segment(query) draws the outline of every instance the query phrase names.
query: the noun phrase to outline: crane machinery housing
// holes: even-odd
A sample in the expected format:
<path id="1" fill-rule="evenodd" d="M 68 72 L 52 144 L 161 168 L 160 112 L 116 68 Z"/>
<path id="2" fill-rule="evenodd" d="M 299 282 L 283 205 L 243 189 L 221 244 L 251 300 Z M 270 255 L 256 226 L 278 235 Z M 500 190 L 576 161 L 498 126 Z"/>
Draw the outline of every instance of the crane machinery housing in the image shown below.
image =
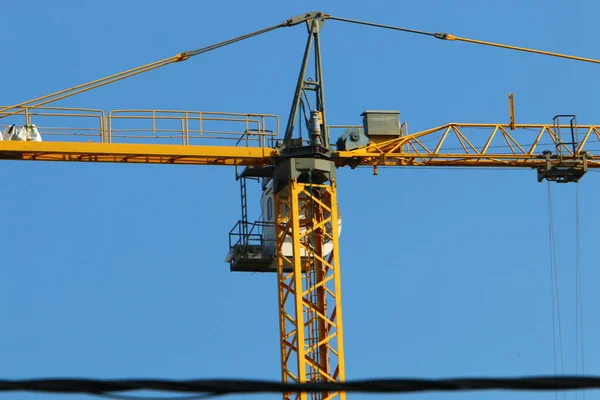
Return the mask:
<path id="1" fill-rule="evenodd" d="M 363 123 L 355 125 L 329 125 L 324 92 L 324 77 L 321 59 L 320 33 L 326 19 L 429 35 L 442 40 L 459 40 L 502 47 L 511 47 L 461 38 L 449 34 L 429 33 L 335 17 L 319 12 L 311 12 L 288 19 L 281 24 L 196 50 L 25 102 L 0 108 L 0 117 L 4 131 L 0 143 L 0 160 L 23 160 L 164 164 L 233 166 L 240 184 L 242 216 L 229 234 L 229 252 L 225 258 L 231 271 L 273 273 L 277 278 L 282 381 L 287 382 L 345 381 L 343 326 L 339 259 L 342 218 L 337 199 L 336 169 L 346 167 L 371 167 L 376 175 L 378 167 L 420 166 L 529 168 L 537 171 L 537 181 L 577 182 L 589 168 L 600 168 L 600 155 L 586 151 L 586 143 L 593 138 L 600 139 L 600 126 L 577 125 L 575 115 L 558 115 L 548 124 L 516 124 L 514 117 L 513 97 L 509 97 L 510 123 L 452 123 L 409 134 L 407 123 L 400 123 L 400 112 L 393 110 L 366 110 L 361 115 Z M 194 56 L 283 27 L 290 27 L 304 23 L 308 32 L 304 53 L 286 125 L 279 136 L 279 117 L 269 114 L 247 114 L 176 110 L 114 110 L 107 113 L 101 110 L 51 107 L 49 103 L 173 63 L 184 61 Z M 260 181 L 262 220 L 248 220 L 247 180 Z M 343 392 L 313 394 L 318 399 L 346 398 Z M 71 127 L 53 128 L 58 124 L 45 124 L 50 120 L 69 121 Z M 545 52 L 540 53 L 590 62 L 594 60 Z M 307 394 L 285 393 L 284 398 L 306 398 Z M 516 50 L 537 53 L 541 51 L 512 47 Z M 308 77 L 311 60 L 314 77 Z M 426 139 L 433 140 L 434 145 L 426 145 Z M 234 145 L 222 145 L 227 140 Z"/>

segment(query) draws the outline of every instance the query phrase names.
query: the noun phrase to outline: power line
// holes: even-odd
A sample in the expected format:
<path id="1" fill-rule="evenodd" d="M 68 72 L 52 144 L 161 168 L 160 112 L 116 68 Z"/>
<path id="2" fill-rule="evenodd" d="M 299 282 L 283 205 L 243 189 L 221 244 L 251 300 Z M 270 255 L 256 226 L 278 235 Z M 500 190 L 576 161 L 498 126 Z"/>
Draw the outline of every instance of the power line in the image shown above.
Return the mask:
<path id="1" fill-rule="evenodd" d="M 341 382 L 284 383 L 261 380 L 221 379 L 199 380 L 122 379 L 115 380 L 83 379 L 46 379 L 0 380 L 0 392 L 14 392 L 19 391 L 43 393 L 85 394 L 124 398 L 117 393 L 146 390 L 193 395 L 202 395 L 206 397 L 235 394 L 279 393 L 302 392 L 307 393 L 324 392 L 389 393 L 442 392 L 498 390 L 523 391 L 545 391 L 591 389 L 600 389 L 600 377 L 566 376 L 532 376 L 530 377 L 496 378 L 419 379 L 376 379 Z"/>
<path id="2" fill-rule="evenodd" d="M 212 394 L 206 394 L 185 396 L 163 397 L 147 397 L 141 396 L 119 395 L 107 393 L 104 394 L 97 395 L 103 397 L 110 399 L 121 400 L 201 400 L 216 397 Z"/>

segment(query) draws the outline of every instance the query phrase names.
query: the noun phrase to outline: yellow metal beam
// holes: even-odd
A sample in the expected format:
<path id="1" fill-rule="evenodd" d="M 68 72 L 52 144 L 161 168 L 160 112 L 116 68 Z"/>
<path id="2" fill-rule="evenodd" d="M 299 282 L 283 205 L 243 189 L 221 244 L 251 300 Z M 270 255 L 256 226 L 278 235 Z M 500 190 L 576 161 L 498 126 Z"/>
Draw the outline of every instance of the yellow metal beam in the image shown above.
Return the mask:
<path id="1" fill-rule="evenodd" d="M 9 160 L 67 161 L 166 164 L 219 165 L 235 165 L 246 166 L 269 165 L 273 163 L 273 158 L 279 153 L 275 149 L 260 147 L 210 146 L 194 146 L 151 144 L 128 144 L 52 142 L 12 141 L 0 141 L 0 159 Z"/>
<path id="2" fill-rule="evenodd" d="M 452 123 L 379 143 L 373 143 L 362 149 L 334 152 L 336 166 L 409 166 L 530 168 L 543 167 L 547 162 L 542 152 L 549 150 L 554 156 L 560 153 L 561 162 L 578 161 L 586 153 L 587 168 L 600 168 L 600 125 L 581 125 L 577 127 L 577 146 L 574 150 L 567 142 L 571 141 L 570 126 L 560 126 L 562 139 L 554 125 L 524 124 L 480 124 Z M 87 162 L 171 163 L 175 164 L 248 166 L 273 165 L 279 151 L 259 144 L 266 141 L 260 136 L 254 139 L 259 148 L 244 145 L 232 146 L 223 145 L 211 146 L 172 144 L 120 144 L 103 142 L 31 141 L 0 141 L 0 160 L 82 161 Z"/>
<path id="3" fill-rule="evenodd" d="M 544 166 L 546 162 L 543 151 L 551 151 L 554 156 L 561 154 L 561 162 L 578 161 L 586 152 L 587 168 L 600 168 L 600 126 L 581 125 L 576 128 L 577 145 L 574 149 L 568 142 L 572 142 L 570 126 L 561 126 L 561 135 L 554 125 L 519 124 L 466 124 L 452 123 L 379 143 L 373 143 L 364 148 L 348 151 L 340 151 L 335 153 L 336 166 L 354 165 L 359 166 L 427 166 L 450 167 L 511 167 L 532 168 Z"/>
<path id="4" fill-rule="evenodd" d="M 345 380 L 344 354 L 338 232 L 338 214 L 335 183 L 320 185 L 293 181 L 276 196 L 275 208 L 276 222 L 280 337 L 281 337 L 282 382 L 339 382 Z M 322 392 L 309 394 L 284 393 L 283 400 L 308 400 L 345 399 L 345 392 Z M 331 253 L 324 254 L 323 250 L 325 241 L 332 243 Z M 291 244 L 291 254 L 283 249 Z"/>

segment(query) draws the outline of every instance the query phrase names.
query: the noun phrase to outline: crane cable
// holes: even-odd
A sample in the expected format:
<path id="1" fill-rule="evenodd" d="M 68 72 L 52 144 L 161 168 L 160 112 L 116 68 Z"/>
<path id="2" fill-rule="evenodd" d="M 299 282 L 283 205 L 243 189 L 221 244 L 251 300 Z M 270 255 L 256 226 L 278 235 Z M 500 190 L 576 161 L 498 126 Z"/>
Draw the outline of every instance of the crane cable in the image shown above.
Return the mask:
<path id="1" fill-rule="evenodd" d="M 417 30 L 395 26 L 344 18 L 329 16 L 328 19 L 351 23 L 355 24 L 371 26 L 381 28 L 388 29 L 434 37 L 442 40 L 459 41 L 469 43 L 495 47 L 550 56 L 586 62 L 600 64 L 600 60 L 589 58 L 569 55 L 553 52 L 515 46 L 473 39 L 466 38 L 447 33 L 436 33 Z"/>
<path id="2" fill-rule="evenodd" d="M 552 317 L 553 346 L 554 362 L 554 374 L 557 375 L 557 337 L 556 329 L 558 326 L 558 337 L 559 349 L 560 351 L 558 355 L 562 373 L 564 376 L 564 357 L 562 331 L 560 311 L 559 290 L 556 266 L 557 262 L 554 229 L 552 195 L 550 181 L 547 181 L 548 205 L 549 237 L 550 259 L 551 283 Z M 558 392 L 555 392 L 555 398 L 558 399 Z"/>
<path id="3" fill-rule="evenodd" d="M 581 253 L 580 203 L 580 194 L 579 183 L 576 181 L 575 206 L 575 229 L 576 247 L 575 251 L 576 279 L 575 302 L 576 306 L 575 361 L 576 368 L 575 375 L 585 374 L 584 354 L 583 309 L 582 280 Z M 554 227 L 552 207 L 552 196 L 550 182 L 548 180 L 548 203 L 551 262 L 552 298 L 553 326 L 554 373 L 557 373 L 556 334 L 556 327 L 558 319 L 558 331 L 560 351 L 560 362 L 563 375 L 564 373 L 564 360 L 562 330 L 561 325 L 558 281 L 556 267 L 556 248 L 554 234 Z M 582 397 L 585 400 L 585 390 L 582 388 Z M 575 397 L 577 400 L 578 394 L 575 390 Z M 557 399 L 558 393 L 555 394 Z"/>
<path id="4" fill-rule="evenodd" d="M 194 56 L 213 50 L 266 33 L 290 24 L 282 23 L 277 25 L 256 31 L 224 41 L 194 50 L 182 52 L 174 56 L 157 61 L 115 74 L 53 93 L 27 101 L 14 105 L 0 108 L 0 119 L 9 116 L 16 114 L 21 113 L 23 108 L 28 107 L 32 108 L 37 107 L 106 85 L 146 72 L 174 63 L 184 61 Z"/>
<path id="5" fill-rule="evenodd" d="M 502 44 L 478 40 L 459 37 L 451 34 L 442 33 L 444 34 L 434 34 L 437 38 L 445 40 L 453 40 L 482 45 L 497 47 L 506 49 L 545 55 L 562 58 L 598 64 L 600 64 L 600 60 L 588 58 L 577 56 L 568 55 L 560 53 L 546 51 L 534 49 Z"/>
<path id="6" fill-rule="evenodd" d="M 581 369 L 580 373 L 584 375 L 584 345 L 583 322 L 583 307 L 582 284 L 581 252 L 580 215 L 580 196 L 579 183 L 576 181 L 575 209 L 576 219 L 576 376 L 579 372 L 579 352 L 581 349 Z M 585 389 L 582 392 L 583 399 L 585 400 Z M 581 348 L 579 348 L 579 341 L 580 339 Z M 577 399 L 577 390 L 575 393 Z"/>
<path id="7" fill-rule="evenodd" d="M 198 49 L 181 53 L 171 57 L 102 78 L 17 104 L 0 108 L 0 119 L 9 116 L 21 113 L 23 108 L 27 107 L 31 108 L 37 107 L 106 85 L 174 63 L 184 61 L 194 56 L 280 28 L 295 25 L 309 19 L 311 12 L 303 18 L 293 18 L 279 24 L 244 35 Z M 332 16 L 320 13 L 311 13 L 318 17 L 344 22 L 364 25 L 429 36 L 444 40 L 451 40 L 496 47 L 545 55 L 599 64 L 600 60 L 568 55 L 552 52 L 514 46 L 466 38 L 447 33 L 435 33 L 400 27 Z"/>

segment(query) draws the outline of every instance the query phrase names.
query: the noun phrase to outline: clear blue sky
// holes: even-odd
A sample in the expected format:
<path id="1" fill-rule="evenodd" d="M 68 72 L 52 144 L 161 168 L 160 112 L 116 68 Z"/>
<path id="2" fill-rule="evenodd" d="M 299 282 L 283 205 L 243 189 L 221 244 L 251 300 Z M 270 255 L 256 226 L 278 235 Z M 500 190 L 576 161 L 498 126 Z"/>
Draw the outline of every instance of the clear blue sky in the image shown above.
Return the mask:
<path id="1" fill-rule="evenodd" d="M 100 164 L 4 162 L 0 164 L 0 191 L 3 202 L 0 295 L 0 378 L 63 376 L 197 378 L 220 377 L 280 379 L 275 276 L 234 274 L 222 260 L 227 252 L 228 232 L 240 216 L 238 186 L 231 168 Z M 339 171 L 339 201 L 345 217 L 341 243 L 347 379 L 378 377 L 434 377 L 550 374 L 553 370 L 552 320 L 546 184 L 538 184 L 534 171 L 380 169 L 379 177 L 367 169 Z M 281 22 L 304 11 L 321 10 L 334 15 L 599 58 L 596 21 L 600 8 L 594 1 L 433 1 L 287 2 L 271 1 L 24 1 L 4 3 L 1 11 L 0 104 L 14 103 Z M 580 123 L 599 124 L 600 66 L 329 22 L 322 31 L 329 124 L 359 124 L 364 109 L 398 109 L 413 132 L 449 122 L 508 122 L 507 94 L 515 92 L 518 122 L 550 123 L 556 113 L 576 113 Z M 304 27 L 276 32 L 69 99 L 59 105 L 101 109 L 144 108 L 273 113 L 286 120 L 305 39 Z M 595 202 L 600 174 L 588 173 L 581 183 L 582 246 L 587 374 L 599 374 L 600 328 L 594 306 L 600 302 L 594 229 L 600 221 Z M 567 373 L 575 372 L 574 185 L 554 186 L 563 330 Z M 447 399 L 482 398 L 486 394 L 435 395 Z M 491 399 L 513 398 L 514 393 L 489 393 Z M 530 399 L 555 397 L 549 394 L 523 394 Z M 397 398 L 431 398 L 432 394 Z"/>

